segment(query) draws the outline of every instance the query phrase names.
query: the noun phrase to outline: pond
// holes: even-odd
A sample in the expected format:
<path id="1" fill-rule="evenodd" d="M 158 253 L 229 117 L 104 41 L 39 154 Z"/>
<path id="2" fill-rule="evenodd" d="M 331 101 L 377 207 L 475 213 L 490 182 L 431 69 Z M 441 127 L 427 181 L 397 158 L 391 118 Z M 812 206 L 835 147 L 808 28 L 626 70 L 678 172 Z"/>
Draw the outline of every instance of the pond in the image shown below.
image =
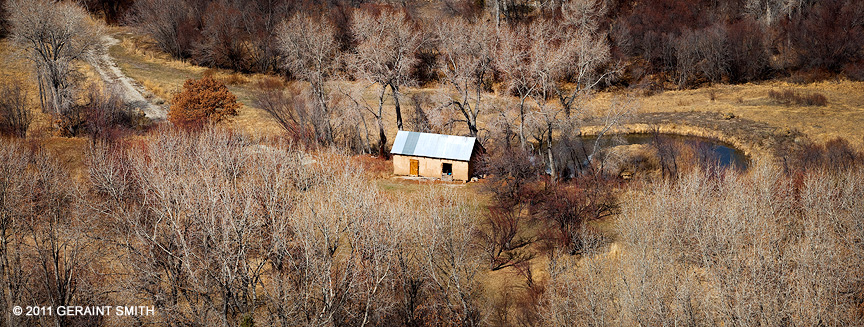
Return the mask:
<path id="1" fill-rule="evenodd" d="M 688 136 L 673 134 L 662 134 L 656 135 L 647 134 L 637 134 L 609 135 L 605 136 L 601 142 L 604 147 L 619 145 L 625 145 L 640 144 L 651 145 L 656 141 L 664 142 L 673 141 L 684 143 L 693 147 L 701 152 L 722 168 L 728 168 L 735 167 L 739 169 L 746 170 L 749 165 L 750 161 L 747 155 L 742 151 L 729 144 L 712 139 L 693 136 Z M 593 143 L 596 137 L 592 136 L 583 137 L 583 142 Z"/>

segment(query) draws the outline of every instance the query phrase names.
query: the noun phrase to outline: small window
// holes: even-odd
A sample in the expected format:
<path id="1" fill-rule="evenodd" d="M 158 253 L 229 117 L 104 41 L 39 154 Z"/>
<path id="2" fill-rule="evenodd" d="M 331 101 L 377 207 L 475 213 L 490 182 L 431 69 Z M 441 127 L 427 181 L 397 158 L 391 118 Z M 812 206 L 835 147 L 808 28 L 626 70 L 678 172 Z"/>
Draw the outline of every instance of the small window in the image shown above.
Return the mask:
<path id="1" fill-rule="evenodd" d="M 448 163 L 443 163 L 442 166 L 442 174 L 445 175 L 452 175 L 452 164 Z"/>

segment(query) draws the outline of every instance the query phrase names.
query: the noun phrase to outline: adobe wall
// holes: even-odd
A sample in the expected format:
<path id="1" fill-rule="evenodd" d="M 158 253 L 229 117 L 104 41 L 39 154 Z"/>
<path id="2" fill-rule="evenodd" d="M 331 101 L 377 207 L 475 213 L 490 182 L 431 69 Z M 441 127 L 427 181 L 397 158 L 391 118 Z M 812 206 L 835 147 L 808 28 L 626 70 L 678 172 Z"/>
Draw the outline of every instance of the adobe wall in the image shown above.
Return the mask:
<path id="1" fill-rule="evenodd" d="M 393 159 L 394 175 L 410 175 L 410 160 L 414 159 L 419 161 L 419 175 L 425 177 L 441 178 L 443 163 L 451 163 L 453 168 L 452 175 L 454 180 L 468 181 L 470 177 L 470 167 L 469 162 L 419 157 L 415 157 L 399 155 L 394 155 Z"/>

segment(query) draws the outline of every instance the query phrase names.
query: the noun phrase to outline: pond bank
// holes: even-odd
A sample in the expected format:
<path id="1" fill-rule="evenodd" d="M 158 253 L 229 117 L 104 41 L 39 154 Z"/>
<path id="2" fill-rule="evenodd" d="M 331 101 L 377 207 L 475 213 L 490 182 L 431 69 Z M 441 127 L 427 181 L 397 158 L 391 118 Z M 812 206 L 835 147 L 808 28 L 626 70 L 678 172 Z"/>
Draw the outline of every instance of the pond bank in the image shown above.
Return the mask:
<path id="1" fill-rule="evenodd" d="M 605 135 L 644 134 L 650 134 L 657 133 L 701 138 L 727 144 L 733 148 L 741 151 L 745 155 L 755 161 L 760 158 L 769 158 L 776 161 L 778 152 L 788 149 L 807 139 L 801 132 L 794 130 L 786 130 L 761 123 L 719 113 L 697 112 L 662 112 L 658 113 L 643 113 L 635 115 L 626 122 L 606 132 Z M 596 136 L 603 127 L 588 120 L 588 126 L 582 128 L 580 135 L 586 137 Z"/>

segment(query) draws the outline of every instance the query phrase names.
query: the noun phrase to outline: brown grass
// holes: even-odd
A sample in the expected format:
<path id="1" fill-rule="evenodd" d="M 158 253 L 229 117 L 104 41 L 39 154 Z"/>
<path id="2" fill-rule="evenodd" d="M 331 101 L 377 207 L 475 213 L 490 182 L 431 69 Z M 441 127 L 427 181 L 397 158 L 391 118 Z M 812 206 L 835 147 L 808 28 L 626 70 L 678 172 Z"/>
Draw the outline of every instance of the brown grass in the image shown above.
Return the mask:
<path id="1" fill-rule="evenodd" d="M 721 113 L 734 115 L 732 122 L 740 121 L 758 123 L 760 127 L 756 131 L 737 124 L 719 126 L 722 130 L 712 132 L 720 132 L 739 139 L 748 138 L 748 133 L 757 132 L 763 133 L 768 129 L 774 129 L 776 134 L 785 134 L 791 131 L 798 131 L 815 142 L 823 142 L 839 137 L 846 138 L 855 146 L 864 146 L 864 103 L 864 82 L 857 82 L 841 80 L 800 85 L 777 81 L 736 85 L 720 85 L 693 90 L 669 91 L 641 98 L 640 114 L 650 114 L 691 111 L 698 113 Z M 821 94 L 830 100 L 825 107 L 813 107 L 793 104 L 788 106 L 775 103 L 768 95 L 769 91 L 775 89 L 787 89 L 802 94 Z M 594 102 L 595 105 L 608 105 L 614 93 L 601 93 Z M 716 92 L 715 101 L 710 101 L 710 92 Z M 720 139 L 737 145 L 725 136 Z M 668 128 L 677 121 L 670 120 Z"/>
<path id="2" fill-rule="evenodd" d="M 184 82 L 188 79 L 197 79 L 206 75 L 221 81 L 229 86 L 229 90 L 236 95 L 242 106 L 238 111 L 238 115 L 229 119 L 228 124 L 240 130 L 253 135 L 264 137 L 278 135 L 283 132 L 278 124 L 264 111 L 254 107 L 254 83 L 271 77 L 260 74 L 251 75 L 237 73 L 226 70 L 201 67 L 182 61 L 173 59 L 168 55 L 158 50 L 150 38 L 133 33 L 129 28 L 115 27 L 110 29 L 121 42 L 109 50 L 123 72 L 134 80 L 138 81 L 149 91 L 164 101 L 168 101 L 181 89 Z"/>

